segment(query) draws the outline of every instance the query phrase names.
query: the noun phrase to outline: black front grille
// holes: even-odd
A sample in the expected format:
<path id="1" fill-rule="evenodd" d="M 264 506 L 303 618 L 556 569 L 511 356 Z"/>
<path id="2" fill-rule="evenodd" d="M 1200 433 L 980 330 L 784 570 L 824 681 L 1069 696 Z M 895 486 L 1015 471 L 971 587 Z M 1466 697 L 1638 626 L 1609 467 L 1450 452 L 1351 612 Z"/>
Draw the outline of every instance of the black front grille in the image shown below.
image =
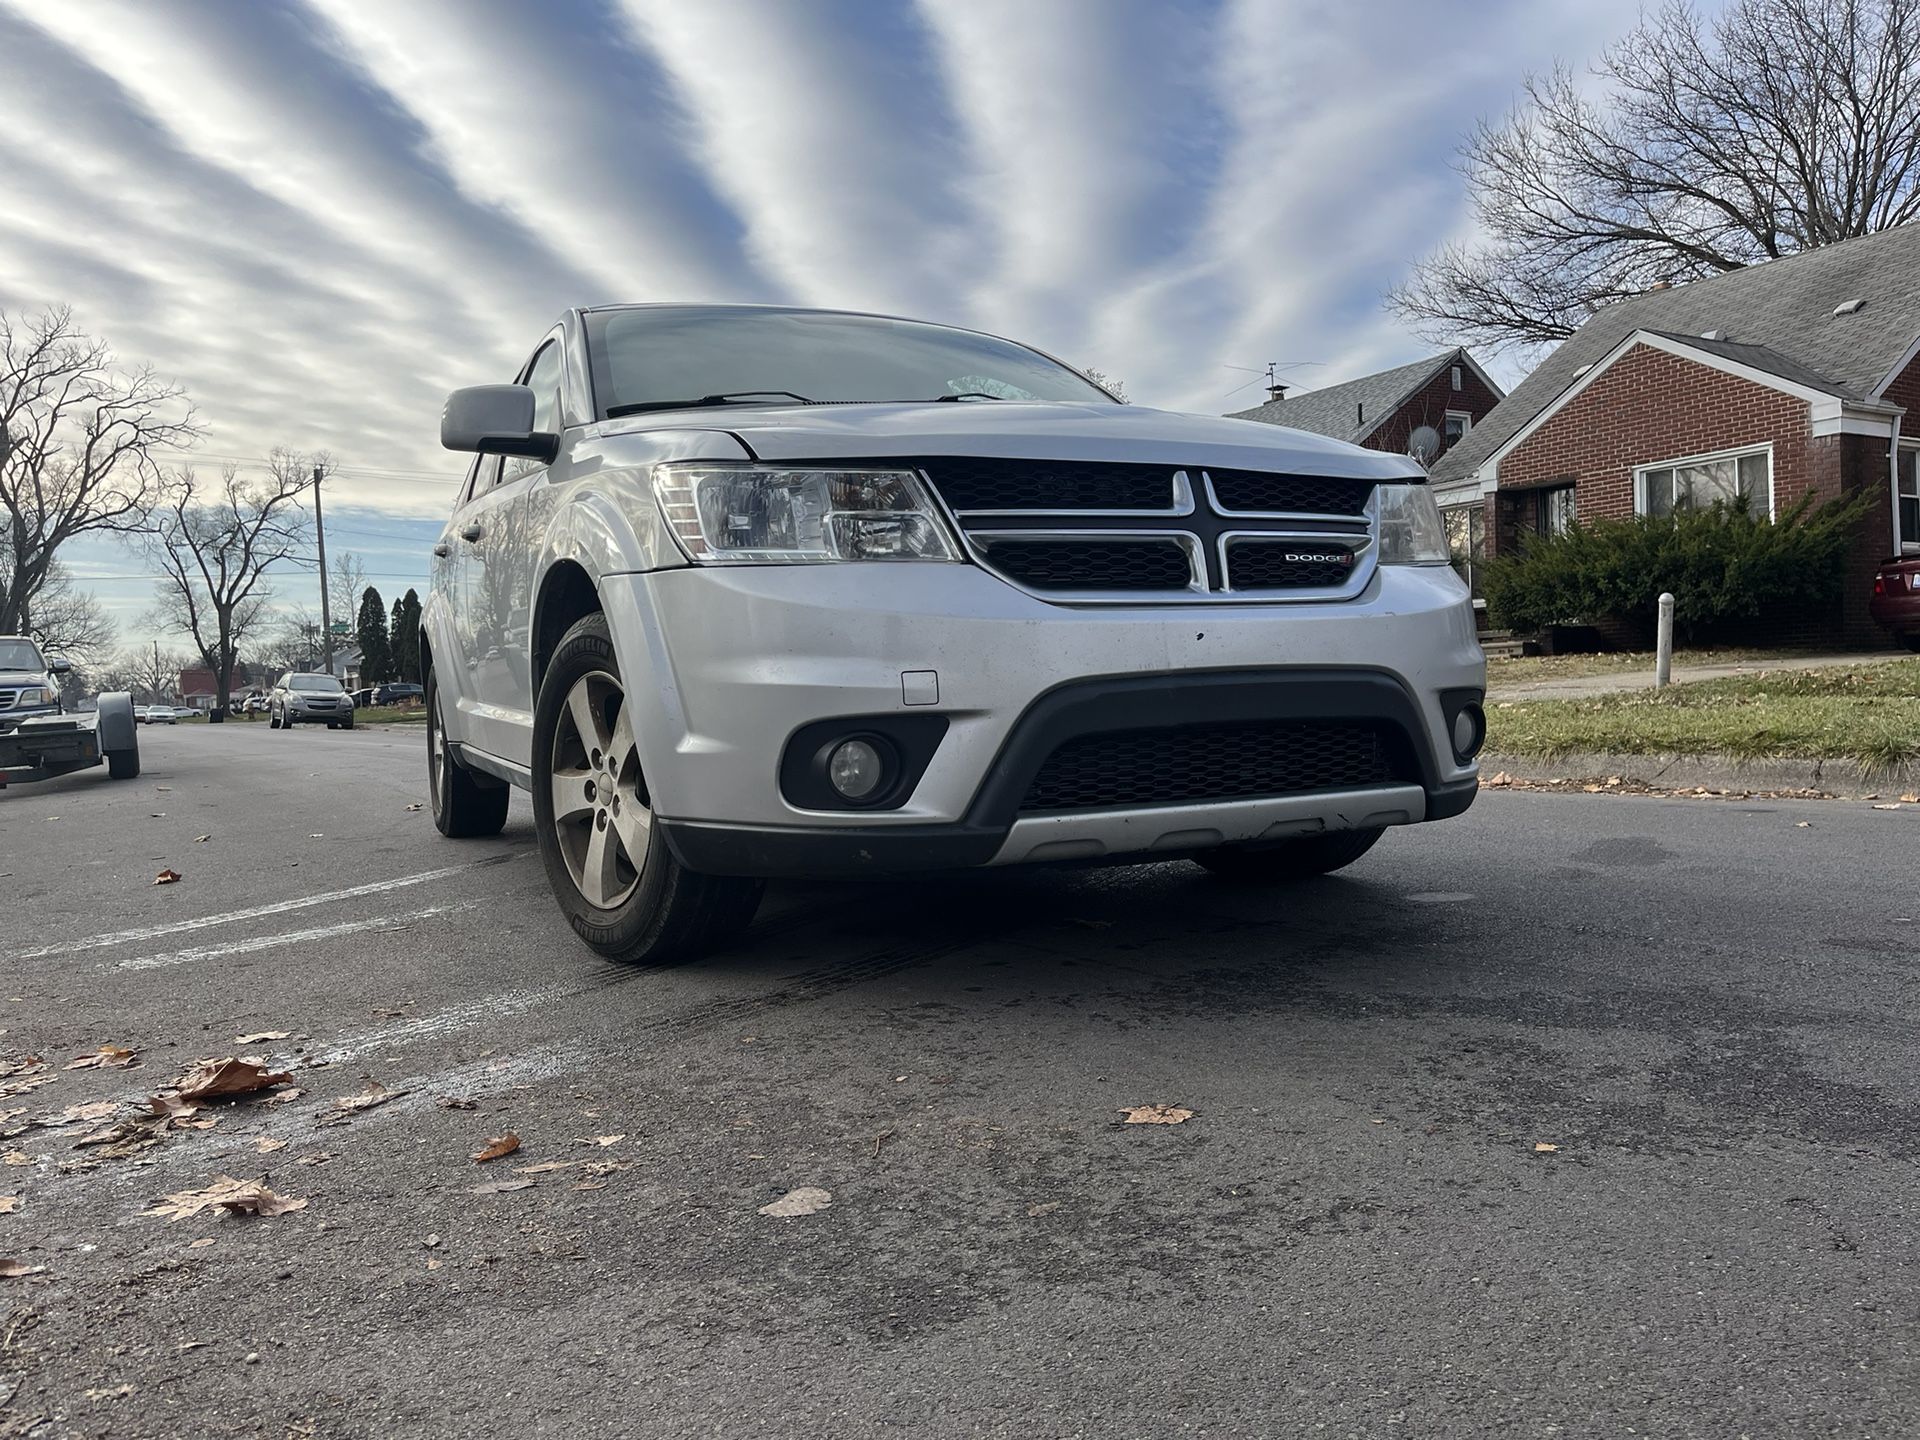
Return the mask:
<path id="1" fill-rule="evenodd" d="M 1237 591 L 1280 589 L 1334 588 L 1344 585 L 1354 574 L 1357 553 L 1352 547 L 1297 540 L 1261 541 L 1240 540 L 1228 542 L 1227 573 L 1229 586 Z"/>
<path id="2" fill-rule="evenodd" d="M 1207 472 L 1221 507 L 1229 511 L 1354 516 L 1363 514 L 1374 487 L 1373 481 L 1341 478 L 1211 469 Z"/>
<path id="3" fill-rule="evenodd" d="M 1106 540 L 1093 537 L 1025 540 L 996 540 L 986 550 L 990 563 L 1008 578 L 1039 591 L 1182 591 L 1190 586 L 1192 573 L 1187 550 L 1175 540 Z"/>
<path id="4" fill-rule="evenodd" d="M 1020 810 L 1027 813 L 1251 799 L 1385 784 L 1418 777 L 1405 734 L 1388 722 L 1290 720 L 1189 726 L 1088 735 L 1066 741 L 1053 751 L 1032 782 Z"/>
<path id="5" fill-rule="evenodd" d="M 1175 467 L 1168 466 L 960 457 L 944 457 L 919 461 L 946 504 L 955 511 L 998 510 L 1068 511 L 1085 510 L 1172 510 Z"/>

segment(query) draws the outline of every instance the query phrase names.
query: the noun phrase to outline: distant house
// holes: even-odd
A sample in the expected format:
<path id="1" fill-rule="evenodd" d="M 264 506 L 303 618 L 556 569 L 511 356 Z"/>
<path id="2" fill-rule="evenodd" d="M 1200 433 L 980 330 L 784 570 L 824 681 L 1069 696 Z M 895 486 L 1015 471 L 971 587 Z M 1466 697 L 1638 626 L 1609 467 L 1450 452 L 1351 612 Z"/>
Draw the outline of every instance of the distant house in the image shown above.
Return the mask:
<path id="1" fill-rule="evenodd" d="M 1432 478 L 1462 560 L 1512 550 L 1526 532 L 1553 533 L 1575 521 L 1663 512 L 1743 496 L 1758 511 L 1777 515 L 1806 494 L 1820 501 L 1868 490 L 1880 497 L 1850 552 L 1843 603 L 1835 614 L 1803 617 L 1790 638 L 1858 643 L 1882 639 L 1866 612 L 1875 567 L 1886 556 L 1920 552 L 1920 223 L 1623 300 L 1596 313 L 1432 468 Z"/>
<path id="2" fill-rule="evenodd" d="M 183 704 L 204 711 L 209 711 L 215 706 L 218 687 L 214 673 L 204 665 L 184 667 L 180 673 L 178 693 Z M 228 703 L 235 703 L 242 699 L 254 682 L 249 665 L 236 661 L 232 675 L 232 688 Z"/>
<path id="3" fill-rule="evenodd" d="M 1438 453 L 1445 454 L 1500 404 L 1504 393 L 1464 348 L 1456 348 L 1423 360 L 1313 391 L 1290 395 L 1285 385 L 1271 384 L 1269 402 L 1230 416 L 1311 431 L 1367 447 L 1402 454 L 1412 453 L 1412 434 L 1423 425 L 1432 427 L 1438 438 Z"/>

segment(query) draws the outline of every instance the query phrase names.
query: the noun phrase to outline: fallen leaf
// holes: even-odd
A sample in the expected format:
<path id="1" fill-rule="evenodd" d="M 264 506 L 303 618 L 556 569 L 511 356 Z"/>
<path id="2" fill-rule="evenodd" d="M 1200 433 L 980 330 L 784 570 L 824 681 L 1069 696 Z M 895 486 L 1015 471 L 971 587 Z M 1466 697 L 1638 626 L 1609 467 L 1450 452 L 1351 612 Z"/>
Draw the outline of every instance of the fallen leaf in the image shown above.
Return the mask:
<path id="1" fill-rule="evenodd" d="M 517 1134 L 510 1131 L 496 1137 L 492 1137 L 482 1149 L 473 1153 L 471 1157 L 475 1162 L 486 1163 L 519 1151 L 521 1143 Z"/>
<path id="2" fill-rule="evenodd" d="M 813 1214 L 830 1207 L 832 1200 L 831 1192 L 823 1188 L 811 1186 L 801 1186 L 789 1191 L 779 1199 L 759 1208 L 757 1214 L 778 1218 L 794 1218 Z"/>
<path id="3" fill-rule="evenodd" d="M 74 1143 L 74 1149 L 95 1149 L 97 1159 L 124 1158 L 159 1144 L 167 1122 L 160 1119 L 144 1119 L 123 1121 L 106 1129 L 86 1135 Z"/>
<path id="4" fill-rule="evenodd" d="M 114 1113 L 118 1107 L 117 1102 L 109 1100 L 72 1105 L 56 1116 L 42 1117 L 37 1123 L 44 1127 L 57 1127 L 85 1120 L 94 1120 L 104 1118 Z"/>
<path id="5" fill-rule="evenodd" d="M 255 1140 L 255 1150 L 260 1153 L 270 1153 L 285 1148 L 289 1142 L 284 1139 L 262 1136 Z"/>
<path id="6" fill-rule="evenodd" d="M 1812 823 L 1808 821 L 1803 820 L 1796 822 L 1796 828 L 1812 828 Z"/>
<path id="7" fill-rule="evenodd" d="M 213 837 L 209 834 L 203 834 L 194 837 L 194 843 L 206 843 Z"/>
<path id="8" fill-rule="evenodd" d="M 593 1191 L 605 1188 L 605 1180 L 589 1180 L 577 1182 L 569 1188 L 577 1192 Z"/>
<path id="9" fill-rule="evenodd" d="M 330 1162 L 334 1157 L 331 1152 L 320 1151 L 298 1158 L 295 1163 L 304 1166 L 312 1166 L 324 1164 Z"/>
<path id="10" fill-rule="evenodd" d="M 440 1107 L 457 1110 L 472 1110 L 478 1107 L 478 1101 L 470 1097 L 456 1096 L 441 1096 L 437 1098 L 437 1103 Z"/>
<path id="11" fill-rule="evenodd" d="M 1029 1207 L 1027 1213 L 1029 1217 L 1038 1218 L 1056 1211 L 1060 1206 L 1061 1202 L 1055 1201 L 1036 1203 Z"/>
<path id="12" fill-rule="evenodd" d="M 421 811 L 424 807 L 423 802 L 414 802 L 406 805 L 404 808 L 407 812 L 414 812 Z"/>
<path id="13" fill-rule="evenodd" d="M 295 1100 L 302 1096 L 304 1092 L 301 1088 L 293 1087 L 276 1091 L 265 1103 L 269 1105 L 279 1105 Z"/>
<path id="14" fill-rule="evenodd" d="M 426 1260 L 425 1265 L 428 1270 L 436 1270 L 441 1267 L 442 1262 L 436 1258 L 430 1257 Z"/>
<path id="15" fill-rule="evenodd" d="M 1902 808 L 1901 802 L 1886 802 L 1874 804 L 1871 808 L 1878 810 L 1896 810 Z"/>
<path id="16" fill-rule="evenodd" d="M 1537 1153 L 1556 1153 L 1560 1147 L 1556 1144 L 1547 1142 L 1536 1142 L 1533 1150 Z"/>
<path id="17" fill-rule="evenodd" d="M 68 1063 L 64 1068 L 71 1071 L 92 1068 L 110 1068 L 121 1069 L 128 1068 L 136 1062 L 136 1051 L 130 1048 L 111 1044 L 99 1046 L 95 1052 L 77 1057 Z"/>
<path id="18" fill-rule="evenodd" d="M 472 1187 L 470 1193 L 478 1195 L 492 1194 L 531 1188 L 537 1183 L 529 1178 L 521 1180 L 493 1182 Z"/>
<path id="19" fill-rule="evenodd" d="M 182 877 L 179 872 L 169 869 L 163 869 L 157 874 L 152 883 L 157 886 L 178 883 Z"/>
<path id="20" fill-rule="evenodd" d="M 516 1174 L 541 1174 L 571 1168 L 582 1162 L 554 1161 L 549 1161 L 536 1164 L 512 1167 Z"/>
<path id="21" fill-rule="evenodd" d="M 198 1113 L 200 1106 L 172 1092 L 150 1096 L 146 1103 L 150 1115 L 166 1117 L 171 1120 L 185 1120 Z"/>
<path id="22" fill-rule="evenodd" d="M 16 1150 L 7 1152 L 4 1156 L 0 1156 L 0 1162 L 10 1166 L 27 1166 L 33 1163 L 31 1156 L 24 1152 Z"/>
<path id="23" fill-rule="evenodd" d="M 1122 1108 L 1121 1112 L 1125 1117 L 1124 1124 L 1149 1124 L 1168 1125 L 1182 1123 L 1196 1115 L 1194 1110 L 1165 1104 L 1154 1104 Z"/>
<path id="24" fill-rule="evenodd" d="M 21 1205 L 21 1197 L 14 1195 L 0 1195 L 0 1214 L 7 1214 L 16 1213 Z"/>
<path id="25" fill-rule="evenodd" d="M 307 1208 L 308 1200 L 280 1196 L 258 1181 L 247 1181 L 221 1174 L 204 1190 L 179 1192 L 164 1196 L 162 1201 L 143 1213 L 167 1217 L 171 1221 L 195 1216 L 210 1208 L 240 1214 L 274 1217 Z"/>
<path id="26" fill-rule="evenodd" d="M 599 1135 L 588 1137 L 575 1137 L 577 1143 L 592 1145 L 600 1147 L 609 1147 L 623 1140 L 627 1137 L 624 1132 L 620 1134 Z"/>
<path id="27" fill-rule="evenodd" d="M 292 1077 L 289 1073 L 273 1071 L 261 1061 L 252 1057 L 203 1058 L 175 1084 L 175 1088 L 186 1100 L 209 1100 L 254 1093 L 290 1082 Z"/>
<path id="28" fill-rule="evenodd" d="M 214 1237 L 202 1237 L 189 1242 L 187 1249 L 195 1249 L 209 1247 L 216 1243 Z M 208 1342 L 189 1342 L 187 1346 L 181 1348 L 195 1348 Z"/>
<path id="29" fill-rule="evenodd" d="M 378 1082 L 369 1080 L 360 1094 L 335 1098 L 333 1112 L 317 1123 L 327 1125 L 344 1123 L 354 1114 L 380 1105 L 391 1099 L 396 1092 L 391 1092 Z"/>
<path id="30" fill-rule="evenodd" d="M 97 1401 L 106 1399 L 123 1398 L 134 1393 L 134 1386 L 130 1383 L 124 1383 L 116 1387 L 88 1389 L 85 1393 L 86 1398 Z"/>
<path id="31" fill-rule="evenodd" d="M 241 1045 L 251 1045 L 287 1039 L 292 1032 L 280 1031 L 264 1031 L 236 1037 L 234 1044 Z"/>
<path id="32" fill-rule="evenodd" d="M 46 1068 L 46 1062 L 38 1056 L 30 1056 L 18 1061 L 0 1062 L 0 1078 L 37 1073 Z"/>
<path id="33" fill-rule="evenodd" d="M 1899 796 L 1899 800 L 1904 803 L 1911 804 L 1920 804 L 1920 793 L 1910 793 L 1903 793 Z"/>
<path id="34" fill-rule="evenodd" d="M 17 1260 L 0 1258 L 0 1279 L 21 1277 L 44 1273 L 47 1268 L 43 1265 L 29 1265 Z"/>

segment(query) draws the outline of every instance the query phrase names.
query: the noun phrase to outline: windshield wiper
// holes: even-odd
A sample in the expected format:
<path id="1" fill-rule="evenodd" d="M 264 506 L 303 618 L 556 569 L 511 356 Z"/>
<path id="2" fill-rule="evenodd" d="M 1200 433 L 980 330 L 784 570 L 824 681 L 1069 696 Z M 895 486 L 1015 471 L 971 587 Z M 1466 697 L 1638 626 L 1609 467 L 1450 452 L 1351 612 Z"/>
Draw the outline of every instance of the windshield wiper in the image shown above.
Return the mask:
<path id="1" fill-rule="evenodd" d="M 937 402 L 955 402 L 971 399 L 1002 400 L 1006 397 L 988 392 L 969 391 L 944 394 L 933 398 Z"/>
<path id="2" fill-rule="evenodd" d="M 749 402 L 757 397 L 784 397 L 802 404 L 818 403 L 795 393 L 782 390 L 756 390 L 713 394 L 694 399 L 670 400 L 628 403 L 609 407 L 606 412 L 608 419 L 646 412 L 708 407 Z"/>

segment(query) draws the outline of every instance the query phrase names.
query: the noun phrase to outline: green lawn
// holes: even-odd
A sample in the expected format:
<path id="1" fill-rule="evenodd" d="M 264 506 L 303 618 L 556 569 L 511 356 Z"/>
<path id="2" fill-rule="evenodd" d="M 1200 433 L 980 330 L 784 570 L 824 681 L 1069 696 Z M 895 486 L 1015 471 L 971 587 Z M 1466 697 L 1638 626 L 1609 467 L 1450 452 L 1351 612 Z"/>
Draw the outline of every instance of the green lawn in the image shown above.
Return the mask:
<path id="1" fill-rule="evenodd" d="M 1655 667 L 1655 656 L 1651 651 L 1500 658 L 1488 659 L 1488 682 L 1491 687 L 1512 686 L 1550 680 L 1644 672 L 1650 675 Z M 1675 651 L 1672 662 L 1675 669 L 1691 666 L 1747 664 L 1790 666 L 1797 657 L 1821 652 L 1711 648 Z"/>
<path id="2" fill-rule="evenodd" d="M 1780 758 L 1857 760 L 1872 775 L 1920 758 L 1920 661 L 1899 661 L 1851 669 L 1793 670 L 1789 668 L 1589 699 L 1497 702 L 1490 708 L 1488 749 L 1498 753 L 1551 759 L 1575 751 L 1608 751 L 1631 754 L 1720 754 L 1736 760 Z"/>

